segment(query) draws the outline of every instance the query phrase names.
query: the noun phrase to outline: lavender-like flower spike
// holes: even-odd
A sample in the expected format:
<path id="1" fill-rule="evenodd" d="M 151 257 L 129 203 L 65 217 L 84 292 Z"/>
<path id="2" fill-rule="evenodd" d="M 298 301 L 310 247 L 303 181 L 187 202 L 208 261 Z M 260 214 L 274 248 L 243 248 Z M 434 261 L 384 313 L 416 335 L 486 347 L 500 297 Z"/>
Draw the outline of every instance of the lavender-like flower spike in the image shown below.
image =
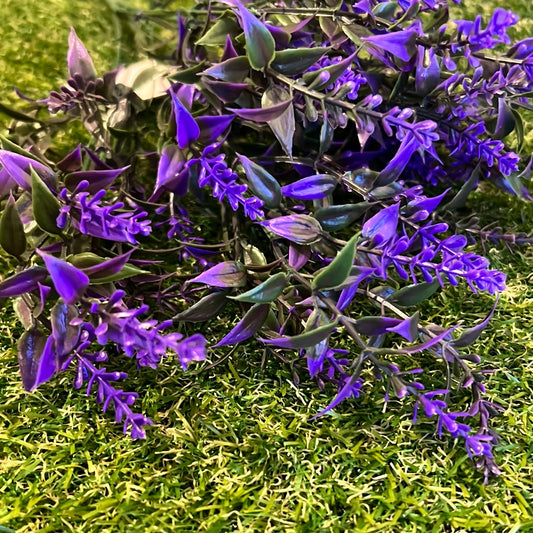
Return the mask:
<path id="1" fill-rule="evenodd" d="M 136 357 L 139 366 L 157 367 L 163 357 L 170 351 L 175 352 L 184 368 L 193 360 L 202 360 L 206 358 L 205 347 L 205 341 L 201 335 L 195 335 L 185 340 L 180 333 L 161 334 L 161 331 L 172 325 L 172 320 L 159 323 L 154 319 L 142 321 L 138 318 L 148 310 L 148 306 L 144 305 L 137 309 L 130 309 L 123 303 L 124 291 L 116 291 L 107 302 L 100 303 L 96 302 L 92 304 L 90 311 L 96 322 L 95 328 L 88 324 L 89 329 L 94 331 L 95 340 L 104 347 L 108 342 L 112 342 L 121 348 L 128 357 Z"/>
<path id="2" fill-rule="evenodd" d="M 81 233 L 108 240 L 137 244 L 137 235 L 146 236 L 151 232 L 150 220 L 146 218 L 147 213 L 143 211 L 124 211 L 124 202 L 119 202 L 109 205 L 102 205 L 102 201 L 106 194 L 104 189 L 91 196 L 88 192 L 76 192 L 84 189 L 85 182 L 81 182 L 74 193 L 70 193 L 66 188 L 61 190 L 59 197 L 66 204 L 61 207 L 57 222 L 58 226 L 62 228 L 66 226 L 68 219 Z"/>

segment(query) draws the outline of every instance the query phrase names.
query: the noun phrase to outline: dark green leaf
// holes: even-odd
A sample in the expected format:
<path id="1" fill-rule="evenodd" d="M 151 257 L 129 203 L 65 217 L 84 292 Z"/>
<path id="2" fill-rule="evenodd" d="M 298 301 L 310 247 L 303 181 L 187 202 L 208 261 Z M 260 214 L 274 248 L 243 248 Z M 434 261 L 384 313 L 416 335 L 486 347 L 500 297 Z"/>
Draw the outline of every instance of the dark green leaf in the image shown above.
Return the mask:
<path id="1" fill-rule="evenodd" d="M 284 273 L 277 273 L 256 287 L 242 294 L 230 298 L 240 302 L 261 303 L 269 303 L 276 299 L 281 294 L 287 283 L 287 275 Z"/>
<path id="2" fill-rule="evenodd" d="M 32 207 L 34 219 L 41 229 L 51 234 L 59 234 L 63 231 L 57 227 L 56 221 L 60 211 L 60 204 L 48 187 L 31 166 L 32 198 Z"/>
<path id="3" fill-rule="evenodd" d="M 440 285 L 439 281 L 436 279 L 431 282 L 425 282 L 404 287 L 393 293 L 387 300 L 400 306 L 414 306 L 419 304 L 430 297 L 439 289 Z"/>
<path id="4" fill-rule="evenodd" d="M 271 67 L 282 74 L 289 76 L 293 76 L 304 72 L 313 65 L 331 49 L 330 47 L 319 47 L 315 48 L 299 48 L 277 51 Z"/>

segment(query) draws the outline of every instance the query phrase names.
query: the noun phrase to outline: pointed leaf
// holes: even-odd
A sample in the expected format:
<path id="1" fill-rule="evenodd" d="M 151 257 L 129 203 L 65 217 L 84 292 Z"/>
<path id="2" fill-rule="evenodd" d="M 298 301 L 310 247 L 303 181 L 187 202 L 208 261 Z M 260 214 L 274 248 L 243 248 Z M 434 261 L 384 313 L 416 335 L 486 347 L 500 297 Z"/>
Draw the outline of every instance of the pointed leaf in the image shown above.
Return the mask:
<path id="1" fill-rule="evenodd" d="M 68 304 L 77 303 L 89 285 L 89 278 L 85 273 L 72 265 L 60 259 L 36 249 L 36 252 L 41 256 L 50 275 L 53 283 L 58 294 Z"/>
<path id="2" fill-rule="evenodd" d="M 246 283 L 246 271 L 244 266 L 242 263 L 233 261 L 227 261 L 218 264 L 203 272 L 198 276 L 190 280 L 189 283 L 201 283 L 218 287 L 243 287 Z"/>
<path id="3" fill-rule="evenodd" d="M 32 181 L 30 171 L 32 167 L 40 176 L 52 178 L 53 172 L 47 167 L 34 159 L 31 154 L 24 155 L 19 153 L 14 153 L 10 151 L 0 150 L 0 163 L 7 174 L 16 182 L 18 186 L 25 190 L 31 190 L 31 185 Z M 16 146 L 21 152 L 25 151 Z M 3 138 L 1 143 L 6 144 Z"/>
<path id="4" fill-rule="evenodd" d="M 94 80 L 96 77 L 96 72 L 91 58 L 82 42 L 78 37 L 74 29 L 71 26 L 68 41 L 69 47 L 67 56 L 67 60 L 69 76 L 72 78 L 77 75 L 81 76 L 85 81 Z"/>
<path id="5" fill-rule="evenodd" d="M 316 273 L 311 285 L 314 290 L 320 290 L 333 288 L 342 284 L 350 274 L 354 263 L 356 252 L 356 245 L 359 238 L 358 233 L 348 241 L 342 249 L 331 262 L 331 263 Z"/>
<path id="6" fill-rule="evenodd" d="M 83 190 L 93 194 L 102 189 L 106 189 L 114 182 L 117 177 L 130 167 L 129 165 L 120 169 L 78 171 L 70 173 L 65 179 L 65 186 L 72 191 L 83 181 L 88 181 L 88 186 Z"/>
<path id="7" fill-rule="evenodd" d="M 266 319 L 270 309 L 270 305 L 267 303 L 257 303 L 249 309 L 242 319 L 238 323 L 226 336 L 217 343 L 214 347 L 218 347 L 241 342 L 253 336 L 260 328 Z"/>
<path id="8" fill-rule="evenodd" d="M 24 231 L 24 227 L 21 220 L 12 194 L 11 193 L 0 219 L 0 244 L 7 253 L 16 257 L 20 257 L 24 252 L 26 248 L 26 236 Z"/>
<path id="9" fill-rule="evenodd" d="M 418 338 L 418 331 L 419 313 L 417 310 L 412 316 L 405 319 L 400 322 L 396 325 L 387 329 L 388 332 L 393 332 L 399 334 L 407 340 L 412 342 Z"/>
<path id="10" fill-rule="evenodd" d="M 282 348 L 291 349 L 303 349 L 317 344 L 329 337 L 336 326 L 336 321 L 328 323 L 315 329 L 295 336 L 283 336 L 272 339 L 258 339 L 265 344 L 271 345 Z"/>
<path id="11" fill-rule="evenodd" d="M 240 109 L 234 108 L 226 108 L 230 111 L 242 119 L 253 121 L 253 122 L 264 123 L 274 120 L 282 115 L 292 103 L 292 97 L 291 99 L 283 101 L 272 106 L 260 108 L 244 108 Z"/>
<path id="12" fill-rule="evenodd" d="M 292 242 L 299 244 L 309 244 L 314 242 L 321 237 L 322 229 L 318 221 L 309 215 L 289 215 L 287 216 L 281 216 L 267 221 L 259 222 L 259 223 L 275 234 L 285 238 Z"/>
<path id="13" fill-rule="evenodd" d="M 72 305 L 68 305 L 62 301 L 58 301 L 56 305 L 52 308 L 50 317 L 55 348 L 61 368 L 61 363 L 65 361 L 65 356 L 71 353 L 78 343 L 80 334 L 80 326 L 71 326 L 71 321 L 78 317 L 79 313 L 76 307 Z"/>
<path id="14" fill-rule="evenodd" d="M 234 115 L 217 115 L 213 116 L 205 116 L 197 117 L 196 121 L 200 129 L 200 134 L 199 138 L 200 142 L 204 142 L 209 144 L 215 142 L 228 128 L 234 118 Z"/>
<path id="15" fill-rule="evenodd" d="M 200 128 L 191 114 L 183 104 L 174 91 L 170 91 L 172 100 L 172 104 L 176 125 L 176 138 L 178 146 L 181 149 L 189 148 L 187 147 L 200 136 Z"/>
<path id="16" fill-rule="evenodd" d="M 227 293 L 218 291 L 211 293 L 200 299 L 197 303 L 174 316 L 174 321 L 179 322 L 203 322 L 211 319 L 217 316 L 219 312 L 223 309 L 227 302 Z"/>
<path id="17" fill-rule="evenodd" d="M 235 21 L 231 11 L 228 10 L 220 17 L 218 19 L 213 25 L 196 43 L 197 45 L 206 46 L 221 46 L 225 45 L 227 36 L 237 36 L 240 32 L 240 28 Z M 232 18 L 226 15 L 231 14 Z"/>
<path id="18" fill-rule="evenodd" d="M 368 202 L 362 202 L 355 204 L 348 204 L 334 205 L 318 209 L 315 213 L 315 217 L 320 223 L 322 227 L 325 231 L 332 232 L 343 229 L 351 225 L 356 220 L 363 216 L 372 204 Z"/>
<path id="19" fill-rule="evenodd" d="M 237 1 L 235 3 L 237 7 L 240 20 L 245 35 L 247 56 L 249 60 L 251 67 L 256 70 L 264 70 L 270 65 L 274 58 L 275 50 L 275 42 L 273 37 L 268 28 L 247 9 L 241 3 Z"/>
<path id="20" fill-rule="evenodd" d="M 399 217 L 399 204 L 395 204 L 383 209 L 365 223 L 362 229 L 362 236 L 372 240 L 374 245 L 386 244 L 396 233 Z"/>
<path id="21" fill-rule="evenodd" d="M 220 63 L 215 64 L 202 72 L 202 76 L 209 76 L 227 82 L 236 83 L 240 83 L 244 82 L 250 72 L 250 64 L 246 56 L 240 56 L 228 59 Z"/>
<path id="22" fill-rule="evenodd" d="M 276 52 L 274 60 L 271 66 L 278 72 L 287 76 L 293 76 L 304 72 L 313 65 L 327 53 L 331 50 L 331 47 L 318 47 L 314 48 L 300 48 L 281 50 Z"/>
<path id="23" fill-rule="evenodd" d="M 324 198 L 333 192 L 337 185 L 337 179 L 333 176 L 326 174 L 318 174 L 304 178 L 283 187 L 282 187 L 281 191 L 284 196 L 304 200 L 312 200 Z"/>
<path id="24" fill-rule="evenodd" d="M 41 229 L 51 234 L 60 234 L 61 230 L 57 225 L 56 221 L 60 211 L 60 205 L 57 199 L 52 193 L 48 187 L 31 166 L 30 169 L 31 174 L 32 196 L 32 207 L 34 219 Z"/>
<path id="25" fill-rule="evenodd" d="M 478 325 L 468 329 L 464 330 L 458 338 L 453 340 L 450 344 L 457 347 L 464 347 L 469 345 L 476 341 L 482 333 L 488 324 L 492 317 L 494 313 L 497 306 L 499 299 L 498 295 L 491 310 L 485 319 Z"/>
<path id="26" fill-rule="evenodd" d="M 279 206 L 281 199 L 281 188 L 277 180 L 267 171 L 261 166 L 241 154 L 237 154 L 245 171 L 250 187 L 256 196 L 262 200 L 267 207 L 271 208 L 275 208 Z"/>
<path id="27" fill-rule="evenodd" d="M 264 282 L 250 290 L 237 296 L 230 296 L 230 298 L 240 302 L 261 303 L 269 303 L 276 299 L 281 294 L 287 283 L 287 275 L 281 272 L 272 276 Z"/>
<path id="28" fill-rule="evenodd" d="M 295 123 L 294 106 L 290 105 L 281 115 L 274 119 L 267 122 L 273 132 L 287 155 L 292 158 L 293 137 L 295 132 Z M 291 100 L 290 93 L 284 89 L 278 86 L 273 86 L 265 90 L 261 99 L 262 107 L 267 108 L 280 102 Z"/>
<path id="29" fill-rule="evenodd" d="M 39 283 L 41 283 L 47 278 L 47 270 L 42 267 L 34 266 L 16 274 L 0 282 L 0 298 L 4 298 L 17 296 L 39 289 Z"/>
<path id="30" fill-rule="evenodd" d="M 394 292 L 387 300 L 400 306 L 416 306 L 433 295 L 440 287 L 440 282 L 436 279 L 431 282 L 427 282 L 406 286 Z"/>
<path id="31" fill-rule="evenodd" d="M 53 339 L 51 336 L 47 338 L 41 330 L 36 327 L 34 327 L 23 334 L 18 343 L 18 359 L 20 372 L 23 386 L 26 391 L 32 391 L 38 386 L 51 378 L 56 370 L 55 356 L 53 349 Z"/>
<path id="32" fill-rule="evenodd" d="M 354 326 L 357 332 L 363 335 L 370 336 L 375 336 L 387 333 L 390 329 L 395 327 L 402 322 L 400 319 L 380 316 L 369 316 L 360 318 L 355 321 Z"/>

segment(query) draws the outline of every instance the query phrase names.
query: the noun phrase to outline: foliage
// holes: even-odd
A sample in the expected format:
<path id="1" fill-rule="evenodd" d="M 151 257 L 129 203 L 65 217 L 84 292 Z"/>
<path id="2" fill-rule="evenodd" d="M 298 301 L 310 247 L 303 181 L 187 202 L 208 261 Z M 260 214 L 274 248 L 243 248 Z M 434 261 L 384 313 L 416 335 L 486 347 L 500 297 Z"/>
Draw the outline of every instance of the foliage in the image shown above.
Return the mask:
<path id="1" fill-rule="evenodd" d="M 333 387 L 337 394 L 316 416 L 330 412 L 344 400 L 367 394 L 375 381 L 383 383 L 386 399 L 412 397 L 417 411 L 437 420 L 437 430 L 461 439 L 486 476 L 499 472 L 491 451 L 498 438 L 489 423 L 500 407 L 485 398 L 484 371 L 479 369 L 480 357 L 464 349 L 478 339 L 496 308 L 487 309 L 486 319 L 457 333 L 460 323 L 446 328 L 422 321 L 423 303 L 448 285 L 466 284 L 472 291 L 496 295 L 505 288 L 505 274 L 490 267 L 486 258 L 468 249 L 472 241 L 513 246 L 532 242 L 528 236 L 479 227 L 475 218 L 455 217 L 471 192 L 488 183 L 525 200 L 531 200 L 524 183 L 531 171 L 523 153 L 522 111 L 530 109 L 532 47 L 529 38 L 495 55 L 486 51 L 501 43 L 510 44 L 505 30 L 518 21 L 513 13 L 498 8 L 488 22 L 448 21 L 446 2 L 378 3 L 365 1 L 335 8 L 247 6 L 233 0 L 228 8 L 198 6 L 187 20 L 179 16 L 177 42 L 170 54 L 128 65 L 99 77 L 82 42 L 71 30 L 68 57 L 69 80 L 26 114 L 54 133 L 63 123 L 42 117 L 43 105 L 54 115 L 81 121 L 93 139 L 54 163 L 47 152 L 48 142 L 38 133 L 18 139 L 16 125 L 0 151 L 1 187 L 6 202 L 0 224 L 0 245 L 18 262 L 17 273 L 0 283 L 0 297 L 12 298 L 25 330 L 17 349 L 23 386 L 31 391 L 58 373 L 73 371 L 75 387 L 86 386 L 134 438 L 144 437 L 150 418 L 131 410 L 137 395 L 114 387 L 126 372 L 108 372 L 102 364 L 124 353 L 142 367 L 156 368 L 173 351 L 182 367 L 206 358 L 206 341 L 199 332 L 184 335 L 168 328 L 212 320 L 225 310 L 239 310 L 242 317 L 217 346 L 239 343 L 255 337 L 266 346 L 266 355 L 290 362 L 297 385 L 306 372 L 321 387 Z M 444 376 L 441 389 L 427 390 L 422 382 L 424 350 L 442 362 Z"/>

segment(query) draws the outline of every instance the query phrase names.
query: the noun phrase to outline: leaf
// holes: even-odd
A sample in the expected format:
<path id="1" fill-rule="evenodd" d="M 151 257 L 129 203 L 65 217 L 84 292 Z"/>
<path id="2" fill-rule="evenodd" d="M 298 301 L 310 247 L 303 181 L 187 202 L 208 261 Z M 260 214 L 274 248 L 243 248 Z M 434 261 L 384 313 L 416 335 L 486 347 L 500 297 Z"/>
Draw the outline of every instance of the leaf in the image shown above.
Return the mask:
<path id="1" fill-rule="evenodd" d="M 40 228 L 44 231 L 51 234 L 61 234 L 62 230 L 58 228 L 56 220 L 60 212 L 60 205 L 57 199 L 52 193 L 48 187 L 31 166 L 30 169 L 31 174 L 32 202 L 33 217 Z"/>
<path id="2" fill-rule="evenodd" d="M 309 215 L 289 215 L 287 216 L 281 216 L 267 221 L 259 222 L 262 225 L 275 234 L 285 238 L 292 242 L 299 244 L 309 244 L 314 242 L 321 237 L 322 229 L 318 221 Z"/>
<path id="3" fill-rule="evenodd" d="M 260 338 L 259 340 L 265 344 L 271 345 L 282 348 L 291 349 L 302 349 L 313 346 L 321 342 L 325 339 L 328 338 L 336 326 L 336 321 L 328 323 L 315 329 L 295 336 L 282 336 L 272 339 L 266 339 Z"/>
<path id="4" fill-rule="evenodd" d="M 68 304 L 72 304 L 78 302 L 89 285 L 89 277 L 83 272 L 69 263 L 36 249 L 36 251 L 42 258 L 51 277 L 56 290 L 60 297 Z"/>
<path id="5" fill-rule="evenodd" d="M 242 119 L 249 120 L 253 122 L 264 123 L 274 120 L 282 115 L 292 103 L 292 97 L 291 99 L 283 101 L 279 103 L 268 107 L 258 108 L 227 108 L 227 110 L 233 113 Z"/>
<path id="6" fill-rule="evenodd" d="M 281 115 L 274 119 L 267 122 L 273 132 L 287 155 L 292 158 L 293 137 L 295 132 L 295 123 L 294 106 L 290 105 Z M 288 91 L 278 86 L 272 86 L 264 91 L 261 101 L 263 107 L 267 108 L 278 103 L 288 100 L 292 100 Z"/>
<path id="7" fill-rule="evenodd" d="M 337 185 L 337 179 L 333 176 L 326 174 L 319 174 L 306 177 L 283 187 L 282 187 L 281 191 L 284 196 L 304 200 L 312 200 L 324 198 L 333 192 Z"/>
<path id="8" fill-rule="evenodd" d="M 476 326 L 464 330 L 458 338 L 453 340 L 450 345 L 458 347 L 463 347 L 471 345 L 475 341 L 476 341 L 483 332 L 491 319 L 494 313 L 499 301 L 499 296 L 498 294 L 492 308 L 487 316 L 481 323 Z"/>
<path id="9" fill-rule="evenodd" d="M 52 329 L 52 334 L 54 341 L 55 350 L 60 363 L 65 361 L 64 356 L 69 355 L 78 343 L 80 332 L 80 326 L 71 326 L 71 321 L 78 317 L 79 313 L 76 307 L 72 305 L 68 305 L 62 301 L 60 299 L 52 309 L 50 318 Z"/>
<path id="10" fill-rule="evenodd" d="M 46 268 L 35 266 L 26 269 L 0 282 L 0 298 L 4 298 L 18 296 L 38 289 L 40 283 L 44 282 L 48 274 Z"/>
<path id="11" fill-rule="evenodd" d="M 383 209 L 365 223 L 362 229 L 362 236 L 371 240 L 374 245 L 386 244 L 396 233 L 399 217 L 399 204 L 395 204 Z"/>
<path id="12" fill-rule="evenodd" d="M 261 166 L 241 154 L 237 154 L 243 167 L 250 186 L 255 195 L 261 199 L 268 208 L 275 208 L 279 207 L 281 200 L 281 188 L 277 180 L 267 171 Z"/>
<path id="13" fill-rule="evenodd" d="M 416 40 L 417 38 L 417 32 L 413 29 L 409 29 L 399 31 L 370 36 L 361 38 L 362 41 L 367 44 L 368 51 L 374 55 L 379 59 L 383 56 L 375 50 L 377 49 L 382 50 L 389 53 L 407 63 L 415 54 L 417 50 Z"/>
<path id="14" fill-rule="evenodd" d="M 311 285 L 314 290 L 320 290 L 333 288 L 342 284 L 350 274 L 352 268 L 354 263 L 356 252 L 356 245 L 360 234 L 356 234 L 350 239 L 332 261 L 329 265 L 321 269 L 316 273 Z"/>
<path id="15" fill-rule="evenodd" d="M 238 13 L 245 37 L 247 55 L 251 67 L 256 70 L 264 70 L 270 65 L 274 58 L 275 50 L 275 42 L 273 37 L 268 28 L 237 0 L 234 2 L 238 9 Z"/>
<path id="16" fill-rule="evenodd" d="M 250 290 L 237 296 L 230 296 L 228 297 L 239 302 L 262 303 L 269 303 L 276 299 L 282 292 L 286 285 L 288 277 L 285 273 L 280 272 L 270 277 L 264 282 Z"/>
<path id="17" fill-rule="evenodd" d="M 171 84 L 168 78 L 172 71 L 167 65 L 158 62 L 152 59 L 144 59 L 122 68 L 117 72 L 115 82 L 117 85 L 121 85 L 129 89 L 139 97 L 143 101 L 153 99 L 164 95 L 169 91 Z"/>
<path id="18" fill-rule="evenodd" d="M 13 195 L 10 192 L 10 195 L 0 219 L 0 244 L 7 253 L 16 257 L 20 257 L 24 252 L 26 248 L 26 237 L 23 225 L 18 212 Z"/>
<path id="19" fill-rule="evenodd" d="M 505 101 L 505 97 L 500 97 L 498 100 L 498 115 L 494 133 L 493 138 L 498 140 L 503 139 L 512 132 L 515 128 L 515 116 L 513 113 L 511 108 L 507 105 Z"/>
<path id="20" fill-rule="evenodd" d="M 380 316 L 368 316 L 357 319 L 354 323 L 354 326 L 357 332 L 363 335 L 370 336 L 375 336 L 384 334 L 388 332 L 390 328 L 393 328 L 402 322 L 400 319 Z"/>
<path id="21" fill-rule="evenodd" d="M 174 317 L 174 321 L 179 322 L 204 322 L 217 316 L 219 312 L 223 309 L 227 302 L 227 296 L 226 292 L 218 291 L 209 294 L 205 296 L 192 306 L 179 313 Z"/>
<path id="22" fill-rule="evenodd" d="M 260 328 L 266 319 L 270 309 L 270 305 L 267 303 L 257 303 L 249 309 L 245 315 L 230 332 L 213 347 L 218 347 L 241 342 L 253 336 Z"/>
<path id="23" fill-rule="evenodd" d="M 83 181 L 88 181 L 88 186 L 83 190 L 92 194 L 93 194 L 102 189 L 107 189 L 115 180 L 118 176 L 130 167 L 130 165 L 117 169 L 111 169 L 80 171 L 73 172 L 66 176 L 65 181 L 65 186 L 72 191 Z"/>
<path id="24" fill-rule="evenodd" d="M 336 82 L 346 71 L 351 65 L 353 60 L 356 56 L 356 52 L 341 61 L 320 69 L 306 73 L 302 76 L 302 80 L 309 86 L 312 86 L 313 89 L 319 91 Z"/>
<path id="25" fill-rule="evenodd" d="M 51 378 L 56 370 L 55 358 L 52 344 L 53 340 L 52 336 L 47 338 L 41 330 L 35 326 L 23 334 L 18 343 L 17 347 L 19 367 L 23 386 L 26 391 L 31 391 Z"/>
<path id="26" fill-rule="evenodd" d="M 394 292 L 387 300 L 397 305 L 406 307 L 411 306 L 416 306 L 433 295 L 440 287 L 440 282 L 436 279 L 433 281 L 410 285 L 402 288 Z"/>
<path id="27" fill-rule="evenodd" d="M 172 99 L 172 104 L 176 125 L 176 139 L 178 146 L 182 150 L 189 147 L 190 144 L 200 136 L 200 128 L 189 111 L 183 104 L 174 91 L 169 91 Z"/>
<path id="28" fill-rule="evenodd" d="M 366 211 L 373 205 L 368 202 L 361 202 L 356 204 L 348 204 L 334 205 L 318 209 L 315 213 L 315 217 L 320 223 L 322 227 L 325 231 L 332 232 L 343 229 L 351 225 L 356 220 L 363 216 Z"/>
<path id="29" fill-rule="evenodd" d="M 225 46 L 227 36 L 235 36 L 240 32 L 240 28 L 232 17 L 226 15 L 232 15 L 231 11 L 227 10 L 213 25 L 196 43 L 197 45 L 206 46 Z"/>
<path id="30" fill-rule="evenodd" d="M 242 263 L 233 261 L 226 261 L 218 264 L 203 272 L 199 275 L 189 281 L 189 283 L 201 283 L 218 287 L 243 287 L 246 283 L 246 271 L 244 266 Z"/>
<path id="31" fill-rule="evenodd" d="M 185 84 L 196 84 L 199 80 L 199 75 L 203 72 L 205 64 L 204 59 L 202 61 L 188 68 L 179 70 L 168 77 L 169 80 Z"/>
<path id="32" fill-rule="evenodd" d="M 239 56 L 228 59 L 220 63 L 218 63 L 203 71 L 201 74 L 205 76 L 209 76 L 223 81 L 235 83 L 243 83 L 250 71 L 250 65 L 247 56 Z"/>
<path id="33" fill-rule="evenodd" d="M 304 72 L 313 65 L 332 49 L 330 47 L 302 48 L 282 50 L 276 52 L 274 60 L 271 66 L 276 71 L 287 76 L 294 76 Z"/>

